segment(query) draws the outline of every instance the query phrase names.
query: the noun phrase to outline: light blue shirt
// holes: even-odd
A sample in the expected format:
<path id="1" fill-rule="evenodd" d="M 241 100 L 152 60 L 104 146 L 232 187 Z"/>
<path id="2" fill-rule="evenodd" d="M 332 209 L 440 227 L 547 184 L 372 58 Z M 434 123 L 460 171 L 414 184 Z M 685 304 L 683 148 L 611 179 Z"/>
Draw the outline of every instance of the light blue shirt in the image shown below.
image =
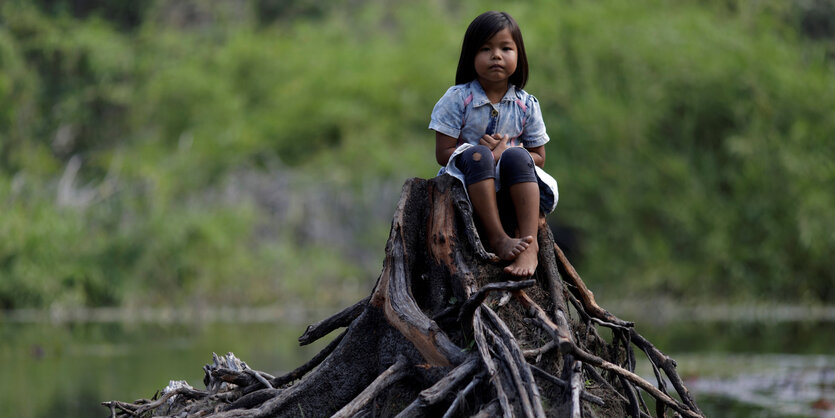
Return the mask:
<path id="1" fill-rule="evenodd" d="M 450 157 L 446 166 L 441 168 L 437 175 L 448 174 L 465 184 L 464 175 L 454 162 L 460 154 L 469 147 L 477 145 L 484 134 L 499 133 L 510 137 L 509 145 L 514 146 L 521 143 L 525 148 L 534 148 L 549 142 L 537 98 L 510 84 L 506 93 L 499 103 L 491 103 L 479 82 L 475 80 L 469 83 L 451 86 L 437 103 L 432 111 L 429 129 L 458 139 L 458 146 Z M 540 202 L 543 210 L 546 214 L 554 211 L 559 198 L 558 185 L 555 179 L 539 167 L 534 166 L 540 190 Z M 497 192 L 501 186 L 500 173 L 497 166 L 495 184 Z"/>
<path id="2" fill-rule="evenodd" d="M 491 103 L 477 79 L 467 83 L 450 87 L 437 103 L 432 111 L 429 129 L 433 130 L 459 140 L 459 144 L 466 143 L 477 145 L 484 134 L 499 133 L 510 137 L 509 145 L 522 144 L 526 149 L 543 145 L 549 141 L 543 120 L 538 100 L 533 96 L 511 84 L 506 93 L 499 103 Z"/>

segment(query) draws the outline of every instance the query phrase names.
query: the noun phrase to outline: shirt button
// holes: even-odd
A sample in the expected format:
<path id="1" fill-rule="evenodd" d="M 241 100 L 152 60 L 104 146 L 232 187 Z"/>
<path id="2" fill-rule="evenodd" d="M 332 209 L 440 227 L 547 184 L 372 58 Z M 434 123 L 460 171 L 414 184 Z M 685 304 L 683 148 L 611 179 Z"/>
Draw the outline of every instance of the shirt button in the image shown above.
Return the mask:
<path id="1" fill-rule="evenodd" d="M 497 117 L 498 115 L 498 111 L 495 109 L 493 109 L 491 113 L 492 118 L 493 117 Z"/>

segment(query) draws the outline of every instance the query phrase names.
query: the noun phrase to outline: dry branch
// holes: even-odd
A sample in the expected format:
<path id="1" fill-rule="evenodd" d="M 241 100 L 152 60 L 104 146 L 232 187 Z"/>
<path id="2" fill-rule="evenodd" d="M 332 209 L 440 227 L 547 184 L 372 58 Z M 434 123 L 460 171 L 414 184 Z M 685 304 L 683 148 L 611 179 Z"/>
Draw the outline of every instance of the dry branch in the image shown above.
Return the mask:
<path id="1" fill-rule="evenodd" d="M 420 392 L 419 396 L 407 407 L 396 416 L 401 417 L 408 417 L 419 416 L 426 407 L 434 405 L 450 396 L 465 380 L 472 376 L 479 368 L 479 363 L 476 356 L 470 356 L 467 360 L 447 374 L 432 386 Z"/>
<path id="2" fill-rule="evenodd" d="M 368 302 L 369 298 L 364 299 L 332 316 L 315 324 L 308 326 L 303 335 L 298 338 L 300 345 L 306 345 L 311 343 L 330 333 L 332 331 L 338 328 L 346 327 L 361 314 L 365 306 Z"/>

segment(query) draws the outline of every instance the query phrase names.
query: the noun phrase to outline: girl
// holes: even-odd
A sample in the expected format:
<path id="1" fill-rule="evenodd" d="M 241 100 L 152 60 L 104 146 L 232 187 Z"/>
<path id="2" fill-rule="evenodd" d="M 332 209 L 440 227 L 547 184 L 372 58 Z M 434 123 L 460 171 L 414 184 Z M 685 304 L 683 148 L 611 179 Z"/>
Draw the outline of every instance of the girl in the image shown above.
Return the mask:
<path id="1" fill-rule="evenodd" d="M 471 203 L 485 233 L 490 248 L 501 258 L 512 262 L 504 270 L 513 276 L 526 277 L 534 274 L 538 261 L 538 243 L 535 238 L 540 211 L 545 214 L 552 212 L 558 200 L 557 182 L 542 169 L 545 159 L 544 144 L 549 141 L 537 99 L 523 90 L 528 76 L 528 65 L 521 32 L 515 20 L 507 13 L 490 11 L 480 15 L 470 24 L 465 34 L 454 86 L 449 89 L 433 108 L 429 129 L 436 131 L 436 160 L 443 167 L 438 174 L 447 173 L 461 180 L 466 187 Z M 502 227 L 497 201 L 512 200 L 518 228 L 518 237 L 510 237 Z"/>

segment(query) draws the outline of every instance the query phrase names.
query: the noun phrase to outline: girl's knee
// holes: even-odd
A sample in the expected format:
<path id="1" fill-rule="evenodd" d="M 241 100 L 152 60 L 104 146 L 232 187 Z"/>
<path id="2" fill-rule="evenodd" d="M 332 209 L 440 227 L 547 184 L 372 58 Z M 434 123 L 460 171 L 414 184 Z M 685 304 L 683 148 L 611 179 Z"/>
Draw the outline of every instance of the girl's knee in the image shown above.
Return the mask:
<path id="1" fill-rule="evenodd" d="M 527 166 L 529 162 L 532 169 L 533 162 L 528 151 L 521 147 L 512 147 L 505 150 L 502 154 L 502 161 L 508 163 L 516 165 L 522 164 Z"/>
<path id="2" fill-rule="evenodd" d="M 468 162 L 479 163 L 483 160 L 488 156 L 492 158 L 492 153 L 490 149 L 486 146 L 482 145 L 473 146 L 462 152 L 462 158 Z"/>
<path id="3" fill-rule="evenodd" d="M 469 167 L 480 170 L 494 170 L 494 164 L 492 152 L 489 148 L 483 145 L 478 145 L 469 148 L 462 153 L 459 160 L 461 163 Z"/>
<path id="4" fill-rule="evenodd" d="M 495 169 L 493 156 L 491 150 L 487 147 L 482 145 L 478 145 L 469 148 L 461 153 L 456 162 L 456 166 L 461 170 L 464 175 L 466 184 L 468 185 L 490 178 L 495 178 Z"/>
<path id="5" fill-rule="evenodd" d="M 534 162 L 528 151 L 521 147 L 514 147 L 506 149 L 502 154 L 500 162 L 502 171 L 522 172 L 533 171 L 534 169 Z"/>
<path id="6" fill-rule="evenodd" d="M 521 147 L 513 147 L 504 151 L 500 160 L 502 176 L 502 181 L 503 185 L 510 185 L 525 182 L 536 182 L 536 176 L 534 162 L 528 151 Z"/>

